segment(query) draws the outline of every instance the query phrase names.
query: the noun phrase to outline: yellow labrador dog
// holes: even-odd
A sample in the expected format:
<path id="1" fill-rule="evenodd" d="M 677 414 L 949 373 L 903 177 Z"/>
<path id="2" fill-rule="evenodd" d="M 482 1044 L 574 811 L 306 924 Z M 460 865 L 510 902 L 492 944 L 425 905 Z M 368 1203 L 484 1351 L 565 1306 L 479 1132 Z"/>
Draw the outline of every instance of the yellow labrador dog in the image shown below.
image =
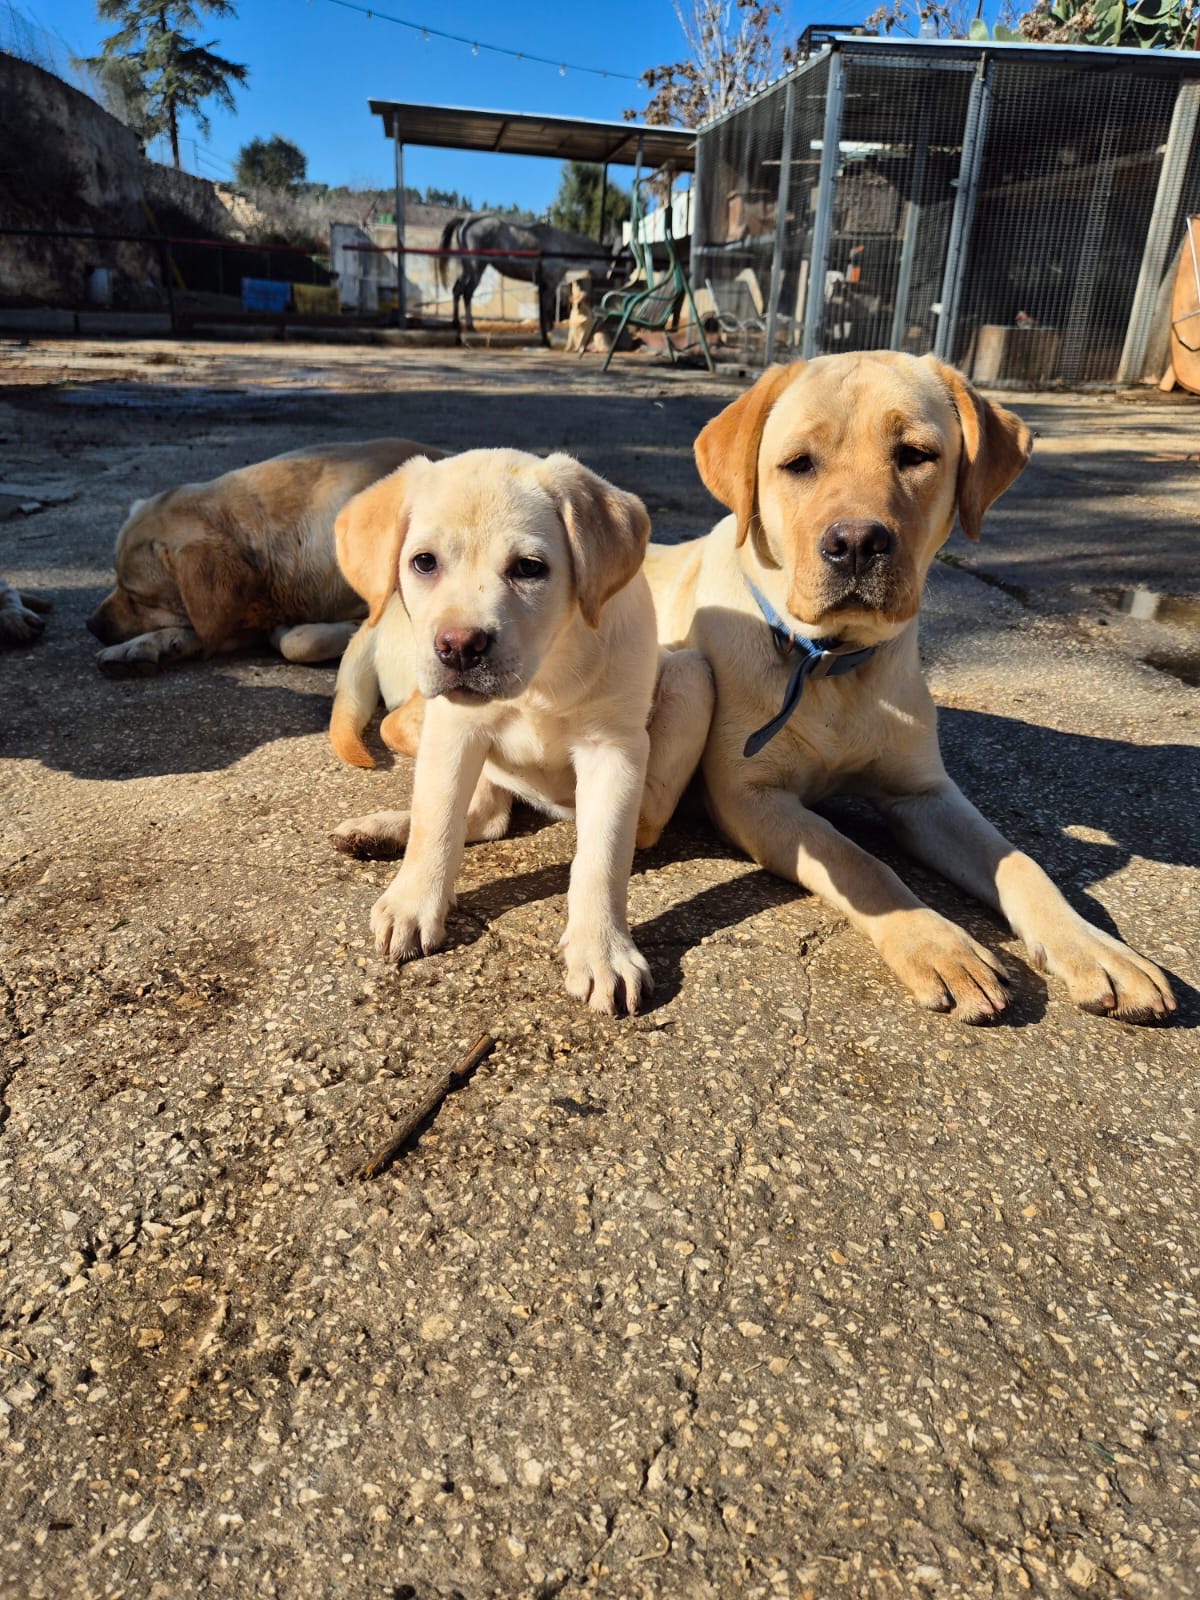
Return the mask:
<path id="1" fill-rule="evenodd" d="M 732 513 L 708 536 L 687 546 L 650 548 L 647 563 L 662 642 L 697 647 L 714 669 L 717 703 L 702 767 L 710 808 L 723 833 L 764 867 L 822 896 L 862 931 L 920 1004 L 976 1024 L 995 1017 L 1006 1006 L 1005 971 L 996 956 L 916 898 L 891 870 L 848 840 L 809 807 L 838 790 L 868 795 L 910 852 L 1005 916 L 1038 965 L 1064 981 L 1074 1001 L 1086 1010 L 1139 1022 L 1161 1018 L 1175 1008 L 1167 981 L 1154 965 L 1078 916 L 1039 866 L 1000 836 L 947 777 L 938 748 L 935 710 L 918 665 L 917 616 L 925 576 L 958 515 L 967 538 L 978 539 L 984 512 L 1023 470 L 1032 444 L 1018 417 L 980 397 L 958 373 L 930 357 L 874 353 L 827 357 L 770 370 L 701 432 L 695 454 L 704 484 Z"/>
<path id="2" fill-rule="evenodd" d="M 351 497 L 416 454 L 441 454 L 404 439 L 385 439 L 301 449 L 225 474 L 207 483 L 184 485 L 134 503 L 118 536 L 115 557 L 117 584 L 88 620 L 87 627 L 107 648 L 98 653 L 98 666 L 110 676 L 155 673 L 168 663 L 234 650 L 266 638 L 290 661 L 311 663 L 340 657 L 365 609 L 337 568 L 333 531 L 336 515 Z"/>
<path id="3" fill-rule="evenodd" d="M 626 896 L 650 748 L 648 728 L 659 667 L 653 605 L 641 568 L 650 528 L 643 504 L 563 454 L 543 459 L 513 450 L 476 450 L 438 462 L 415 460 L 351 501 L 337 521 L 338 559 L 371 611 L 338 680 L 344 712 L 350 675 L 363 721 L 384 677 L 391 703 L 404 707 L 415 694 L 419 735 L 411 811 L 383 811 L 346 822 L 331 838 L 336 847 L 356 856 L 406 853 L 400 872 L 372 909 L 371 923 L 380 955 L 398 963 L 440 946 L 465 842 L 503 837 L 515 796 L 556 817 L 575 816 L 577 833 L 563 948 L 569 993 L 601 1011 L 635 1013 L 652 988 L 651 974 L 628 931 Z M 682 731 L 670 745 L 672 791 L 662 804 L 664 822 L 700 755 L 706 730 L 660 690 Z"/>

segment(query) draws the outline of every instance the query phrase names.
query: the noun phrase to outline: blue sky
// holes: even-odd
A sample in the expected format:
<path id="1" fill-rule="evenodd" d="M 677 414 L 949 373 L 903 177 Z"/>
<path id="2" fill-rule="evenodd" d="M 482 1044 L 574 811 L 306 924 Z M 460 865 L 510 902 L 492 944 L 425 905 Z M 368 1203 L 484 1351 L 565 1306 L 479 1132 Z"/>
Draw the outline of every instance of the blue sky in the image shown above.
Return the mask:
<path id="1" fill-rule="evenodd" d="M 251 74 L 233 116 L 211 106 L 212 128 L 207 143 L 186 125 L 182 164 L 211 178 L 228 177 L 239 150 L 251 138 L 282 134 L 306 152 L 311 179 L 328 183 L 383 186 L 392 184 L 392 153 L 366 104 L 370 97 L 616 120 L 627 106 L 643 107 L 648 95 L 636 79 L 646 67 L 681 58 L 684 44 L 670 0 L 609 0 L 586 6 L 531 0 L 380 0 L 385 13 L 473 39 L 608 70 L 609 78 L 509 58 L 438 39 L 345 9 L 330 0 L 240 0 L 237 19 L 208 21 L 203 34 L 222 55 L 247 65 Z M 406 183 L 458 188 L 477 204 L 515 202 L 539 211 L 548 204 L 558 185 L 559 165 L 553 161 L 414 148 L 405 151 Z M 78 55 L 93 55 L 112 26 L 99 24 L 91 0 L 14 0 L 16 8 Z M 797 33 L 808 20 L 857 22 L 872 9 L 872 0 L 832 0 L 825 6 L 792 5 L 788 22 Z"/>

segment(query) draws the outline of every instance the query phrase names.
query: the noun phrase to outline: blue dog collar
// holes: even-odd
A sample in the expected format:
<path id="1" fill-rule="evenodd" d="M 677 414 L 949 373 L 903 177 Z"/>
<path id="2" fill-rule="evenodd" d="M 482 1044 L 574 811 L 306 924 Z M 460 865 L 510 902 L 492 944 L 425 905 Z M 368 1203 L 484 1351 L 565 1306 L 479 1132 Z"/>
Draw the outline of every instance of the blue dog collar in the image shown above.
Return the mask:
<path id="1" fill-rule="evenodd" d="M 799 703 L 807 679 L 844 675 L 875 654 L 874 645 L 843 654 L 819 649 L 803 636 L 793 633 L 753 582 L 746 576 L 746 583 L 761 613 L 771 629 L 777 649 L 784 658 L 797 650 L 799 658 L 787 684 L 780 711 L 764 725 L 747 738 L 743 752 L 744 757 L 753 757 L 784 727 Z"/>

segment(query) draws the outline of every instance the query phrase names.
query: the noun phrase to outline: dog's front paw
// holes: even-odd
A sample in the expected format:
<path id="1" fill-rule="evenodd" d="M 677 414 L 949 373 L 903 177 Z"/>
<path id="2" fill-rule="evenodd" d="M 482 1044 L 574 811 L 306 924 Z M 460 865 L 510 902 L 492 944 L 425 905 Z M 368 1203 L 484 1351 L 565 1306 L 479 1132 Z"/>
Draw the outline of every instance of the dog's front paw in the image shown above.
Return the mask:
<path id="1" fill-rule="evenodd" d="M 162 669 L 162 662 L 157 643 L 150 637 L 144 635 L 101 650 L 97 655 L 96 661 L 101 673 L 112 678 L 143 677 L 157 674 Z"/>
<path id="2" fill-rule="evenodd" d="M 1085 1011 L 1134 1023 L 1160 1022 L 1177 1008 L 1168 980 L 1155 965 L 1113 937 L 1079 918 L 1076 926 L 1055 933 L 1030 949 L 1035 964 L 1065 982 L 1072 1000 Z"/>
<path id="3" fill-rule="evenodd" d="M 41 612 L 50 608 L 46 603 L 21 594 L 7 586 L 0 585 L 0 646 L 18 646 L 32 642 L 43 633 L 45 626 L 44 618 Z"/>
<path id="4" fill-rule="evenodd" d="M 449 907 L 445 902 L 413 892 L 398 876 L 372 907 L 370 923 L 378 954 L 385 959 L 398 964 L 432 952 L 440 947 L 444 939 L 446 917 Z"/>
<path id="5" fill-rule="evenodd" d="M 934 1011 L 953 1011 L 958 1020 L 972 1025 L 991 1021 L 1006 1008 L 1008 974 L 998 957 L 970 937 L 963 929 L 929 908 L 893 912 L 888 918 L 889 926 L 878 947 L 884 960 L 921 1006 Z"/>
<path id="6" fill-rule="evenodd" d="M 360 860 L 393 859 L 402 854 L 408 839 L 411 816 L 409 811 L 381 811 L 359 818 L 349 819 L 337 827 L 329 836 L 329 841 L 339 852 Z"/>
<path id="7" fill-rule="evenodd" d="M 575 934 L 569 926 L 560 943 L 566 969 L 566 988 L 573 997 L 586 1001 L 592 1009 L 612 1015 L 625 1011 L 630 1015 L 636 1015 L 653 990 L 653 979 L 648 965 L 627 933 L 614 929 L 603 932 L 591 931 Z"/>

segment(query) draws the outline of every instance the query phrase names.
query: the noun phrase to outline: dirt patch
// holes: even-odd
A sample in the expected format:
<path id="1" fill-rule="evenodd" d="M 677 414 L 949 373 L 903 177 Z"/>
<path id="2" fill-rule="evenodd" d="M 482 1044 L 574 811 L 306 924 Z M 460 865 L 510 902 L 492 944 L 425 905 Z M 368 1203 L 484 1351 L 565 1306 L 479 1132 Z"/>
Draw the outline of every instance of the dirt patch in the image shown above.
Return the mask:
<path id="1" fill-rule="evenodd" d="M 611 373 L 558 355 L 176 345 L 44 345 L 0 348 L 0 427 L 8 482 L 59 487 L 64 498 L 0 525 L 0 572 L 56 602 L 44 641 L 0 660 L 0 1587 L 33 1600 L 125 1593 L 380 1596 L 837 1596 L 1188 1595 L 1195 1585 L 1197 1387 L 1186 1355 L 1197 1317 L 1197 968 L 1200 898 L 1194 816 L 1200 764 L 1193 691 L 1141 666 L 1065 600 L 1085 566 L 1090 588 L 1122 586 L 1134 515 L 1181 552 L 1186 509 L 1156 476 L 1195 466 L 1154 460 L 1154 417 L 1098 402 L 1013 402 L 1063 441 L 960 554 L 997 582 L 939 563 L 921 626 L 950 768 L 985 811 L 1058 877 L 1077 906 L 1174 970 L 1181 1026 L 1135 1030 L 1078 1013 L 988 912 L 902 860 L 857 808 L 836 821 L 1013 967 L 1016 1001 L 1004 1026 L 974 1031 L 909 1007 L 865 943 L 829 909 L 756 870 L 690 809 L 634 867 L 630 920 L 659 985 L 648 1015 L 614 1024 L 569 1000 L 557 960 L 574 831 L 525 817 L 510 838 L 468 852 L 447 949 L 397 972 L 375 959 L 366 920 L 394 865 L 346 860 L 327 844 L 330 825 L 407 796 L 408 763 L 352 772 L 334 759 L 324 734 L 334 673 L 258 653 L 119 684 L 100 676 L 83 620 L 109 583 L 112 540 L 131 499 L 312 441 L 404 434 L 446 447 L 566 448 L 648 501 L 660 538 L 703 532 L 717 515 L 691 461 L 695 433 L 741 387 L 619 356 Z M 498 1048 L 384 1178 L 349 1179 L 428 1084 L 486 1029 Z M 1095 461 L 1127 481 L 1117 508 L 1097 496 Z"/>

